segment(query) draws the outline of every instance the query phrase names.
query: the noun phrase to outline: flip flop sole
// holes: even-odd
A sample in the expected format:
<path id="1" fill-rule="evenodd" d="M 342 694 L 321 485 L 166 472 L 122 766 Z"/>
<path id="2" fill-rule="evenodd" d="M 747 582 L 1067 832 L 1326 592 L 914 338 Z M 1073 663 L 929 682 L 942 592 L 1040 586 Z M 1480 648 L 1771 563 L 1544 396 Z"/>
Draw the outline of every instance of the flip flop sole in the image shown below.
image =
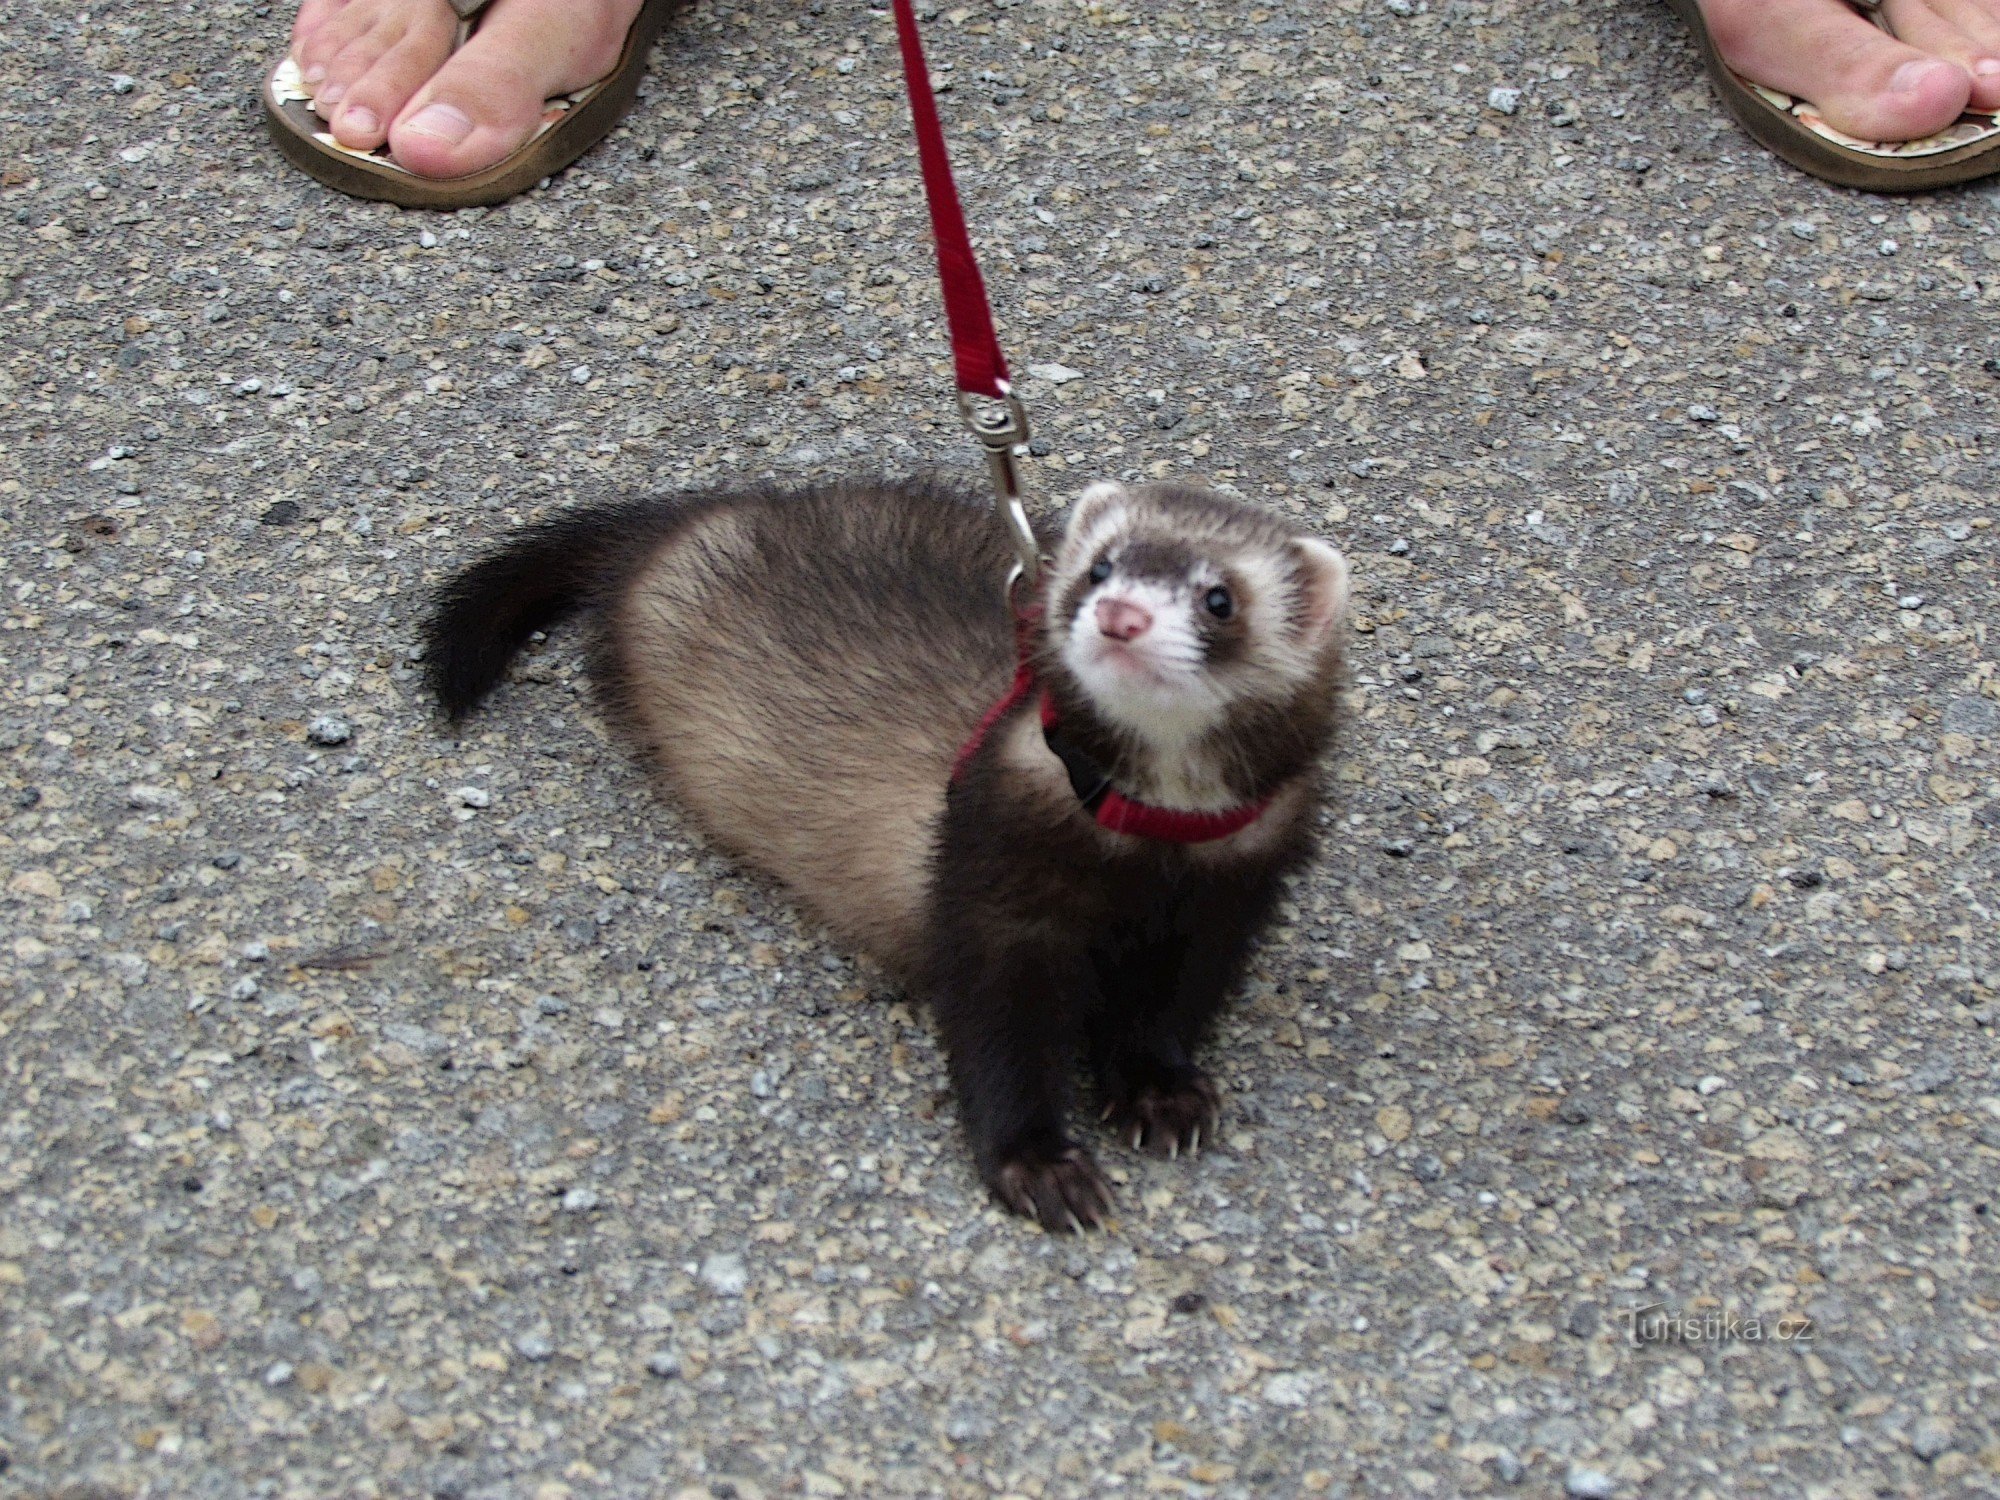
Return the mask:
<path id="1" fill-rule="evenodd" d="M 496 203 L 519 194 L 572 163 L 611 130 L 635 97 L 652 44 L 685 0 L 644 0 L 615 67 L 600 81 L 552 103 L 541 128 L 510 155 L 480 172 L 450 179 L 425 178 L 397 165 L 384 156 L 352 152 L 335 143 L 296 85 L 296 66 L 288 56 L 267 76 L 261 93 L 267 125 L 278 150 L 294 165 L 316 179 L 348 195 L 416 208 L 454 209 Z"/>
<path id="2" fill-rule="evenodd" d="M 2000 118 L 1968 114 L 1957 126 L 1930 141 L 1878 146 L 1861 143 L 1849 144 L 1823 133 L 1734 74 L 1715 47 L 1696 0 L 1665 0 L 1694 33 L 1716 92 L 1732 115 L 1757 141 L 1794 166 L 1838 185 L 1874 192 L 1914 192 L 1967 183 L 2000 171 Z M 1969 138 L 1954 144 L 1953 132 Z"/>

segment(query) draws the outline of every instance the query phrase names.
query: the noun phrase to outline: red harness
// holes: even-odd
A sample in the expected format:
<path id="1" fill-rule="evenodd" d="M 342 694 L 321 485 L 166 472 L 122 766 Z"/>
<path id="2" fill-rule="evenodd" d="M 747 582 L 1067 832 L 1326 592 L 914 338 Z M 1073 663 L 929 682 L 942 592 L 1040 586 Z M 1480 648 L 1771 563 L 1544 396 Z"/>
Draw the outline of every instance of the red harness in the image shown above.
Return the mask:
<path id="1" fill-rule="evenodd" d="M 1111 786 L 1109 774 L 1062 733 L 1054 705 L 1045 691 L 1041 695 L 1039 713 L 1046 743 L 1062 762 L 1081 803 L 1100 827 L 1112 832 L 1180 844 L 1204 843 L 1229 836 L 1254 822 L 1267 809 L 1269 798 L 1216 813 L 1163 809 L 1128 798 Z M 1037 691 L 1031 656 L 1032 628 L 1041 611 L 1035 608 L 1016 617 L 1017 667 L 1008 691 L 988 710 L 955 758 L 950 779 L 956 784 L 995 728 Z"/>

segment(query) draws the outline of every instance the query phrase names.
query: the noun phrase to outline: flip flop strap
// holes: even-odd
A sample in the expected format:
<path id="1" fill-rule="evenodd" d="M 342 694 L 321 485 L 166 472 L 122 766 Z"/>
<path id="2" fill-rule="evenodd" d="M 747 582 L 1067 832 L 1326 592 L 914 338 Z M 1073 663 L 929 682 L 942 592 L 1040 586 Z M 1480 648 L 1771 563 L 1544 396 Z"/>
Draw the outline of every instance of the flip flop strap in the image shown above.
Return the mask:
<path id="1" fill-rule="evenodd" d="M 1850 5 L 1880 30 L 1891 36 L 1895 34 L 1882 8 L 1885 0 L 1849 0 Z"/>

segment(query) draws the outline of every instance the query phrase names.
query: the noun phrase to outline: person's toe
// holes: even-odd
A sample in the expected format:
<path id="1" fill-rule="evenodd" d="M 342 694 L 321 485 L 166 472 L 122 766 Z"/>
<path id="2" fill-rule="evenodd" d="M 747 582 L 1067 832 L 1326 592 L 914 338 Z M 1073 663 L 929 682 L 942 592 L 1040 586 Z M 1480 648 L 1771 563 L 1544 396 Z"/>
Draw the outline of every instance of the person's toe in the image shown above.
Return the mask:
<path id="1" fill-rule="evenodd" d="M 1884 12 L 1897 37 L 1926 53 L 1962 67 L 1971 80 L 1970 106 L 1982 110 L 2000 109 L 2000 0 L 1888 0 Z"/>
<path id="2" fill-rule="evenodd" d="M 1973 85 L 1969 107 L 1980 111 L 2000 112 L 2000 55 L 1990 55 L 1979 58 L 1972 67 Z"/>
<path id="3" fill-rule="evenodd" d="M 307 0 L 295 22 L 291 51 L 308 86 L 320 90 L 335 76 L 336 59 L 348 58 L 338 71 L 343 87 L 361 74 L 377 52 L 365 43 L 378 19 L 372 7 L 357 0 Z"/>
<path id="4" fill-rule="evenodd" d="M 1960 116 L 1969 98 L 1970 80 L 1965 70 L 1955 64 L 1892 42 L 1868 56 L 1858 49 L 1849 67 L 1834 72 L 1824 98 L 1813 98 L 1825 120 L 1861 140 L 1892 141 L 1919 139 L 1942 129 Z"/>
<path id="5" fill-rule="evenodd" d="M 1943 128 L 1962 112 L 1970 96 L 1971 81 L 1966 69 L 1884 33 L 1840 0 L 1707 0 L 1703 8 L 1717 47 L 1740 76 L 1810 102 L 1830 125 L 1862 140 L 1891 141 L 1920 138 Z"/>
<path id="6" fill-rule="evenodd" d="M 451 55 L 457 24 L 448 6 L 422 6 L 409 16 L 351 82 L 344 84 L 331 106 L 321 94 L 321 110 L 331 109 L 329 126 L 336 139 L 353 150 L 373 150 L 387 140 L 390 124 L 429 79 L 436 75 Z M 347 63 L 349 54 L 342 53 L 335 69 Z M 383 33 L 370 33 L 370 40 L 381 42 Z"/>
<path id="7" fill-rule="evenodd" d="M 400 163 L 424 176 L 456 177 L 480 170 L 504 158 L 525 140 L 540 119 L 546 97 L 536 69 L 491 48 L 476 50 L 468 43 L 391 125 L 391 152 Z"/>
<path id="8" fill-rule="evenodd" d="M 611 0 L 610 5 L 570 6 L 558 0 L 499 0 L 476 32 L 411 100 L 389 129 L 390 150 L 398 162 L 421 175 L 444 178 L 467 175 L 495 164 L 526 141 L 540 123 L 546 99 L 595 81 L 611 70 L 636 12 L 638 0 Z"/>
<path id="9" fill-rule="evenodd" d="M 295 16 L 290 38 L 290 53 L 303 67 L 308 55 L 315 54 L 316 38 L 348 8 L 349 0 L 304 0 Z"/>

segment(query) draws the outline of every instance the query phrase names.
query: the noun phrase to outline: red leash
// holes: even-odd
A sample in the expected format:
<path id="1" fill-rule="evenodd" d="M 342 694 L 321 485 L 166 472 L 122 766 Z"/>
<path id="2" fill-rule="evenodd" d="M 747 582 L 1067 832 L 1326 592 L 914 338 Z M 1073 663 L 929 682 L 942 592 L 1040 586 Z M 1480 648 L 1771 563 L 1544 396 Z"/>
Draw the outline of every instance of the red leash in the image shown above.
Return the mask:
<path id="1" fill-rule="evenodd" d="M 981 271 L 974 253 L 954 181 L 911 0 L 894 0 L 894 12 L 923 179 L 928 203 L 959 390 L 1003 401 L 1009 394 L 1009 370 L 997 336 Z"/>
<path id="2" fill-rule="evenodd" d="M 1021 504 L 1014 450 L 1029 440 L 1027 414 L 1011 388 L 1007 363 L 998 340 L 985 287 L 956 190 L 911 0 L 892 0 L 952 348 L 961 414 L 987 452 L 999 515 L 1018 556 L 1018 576 L 1033 589 L 1039 576 L 1040 550 Z M 1001 404 L 980 411 L 971 404 L 971 395 Z"/>

